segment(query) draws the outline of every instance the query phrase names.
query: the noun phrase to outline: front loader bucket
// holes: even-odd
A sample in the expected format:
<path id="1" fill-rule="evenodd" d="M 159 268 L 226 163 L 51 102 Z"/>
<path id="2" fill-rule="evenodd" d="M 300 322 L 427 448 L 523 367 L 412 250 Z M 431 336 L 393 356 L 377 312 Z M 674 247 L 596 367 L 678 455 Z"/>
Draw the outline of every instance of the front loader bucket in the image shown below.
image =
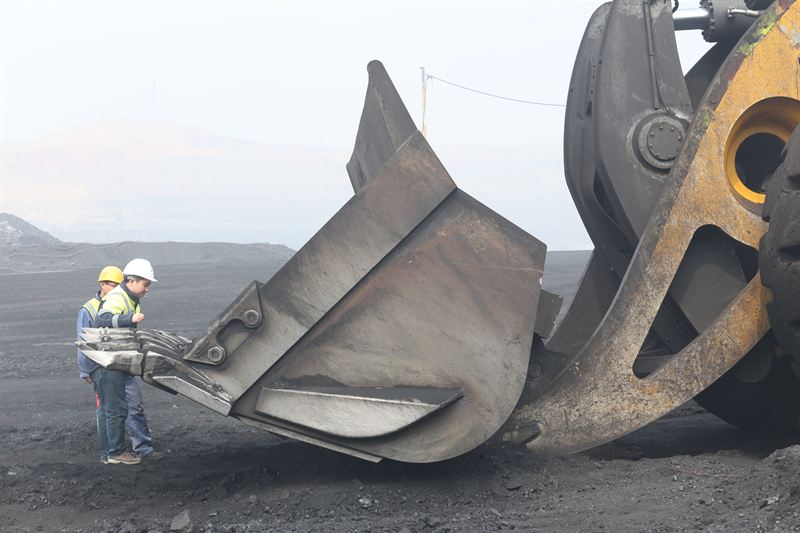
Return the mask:
<path id="1" fill-rule="evenodd" d="M 462 454 L 487 440 L 508 419 L 524 388 L 534 333 L 546 249 L 543 244 L 458 189 L 409 116 L 380 62 L 369 64 L 370 83 L 353 156 L 348 167 L 356 195 L 265 284 L 255 282 L 219 316 L 203 335 L 182 346 L 181 338 L 158 332 L 128 332 L 126 337 L 107 330 L 86 330 L 82 347 L 87 355 L 107 366 L 141 374 L 148 383 L 187 396 L 215 410 L 277 433 L 372 460 L 387 458 L 412 462 L 433 462 Z M 554 307 L 548 296 L 547 316 L 552 318 Z"/>

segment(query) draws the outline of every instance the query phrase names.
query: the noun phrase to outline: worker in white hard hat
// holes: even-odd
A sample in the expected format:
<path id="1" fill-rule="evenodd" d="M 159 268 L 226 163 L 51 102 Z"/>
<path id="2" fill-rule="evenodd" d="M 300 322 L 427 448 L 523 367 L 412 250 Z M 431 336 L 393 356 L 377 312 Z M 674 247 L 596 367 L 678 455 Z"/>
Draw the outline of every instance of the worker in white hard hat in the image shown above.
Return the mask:
<path id="1" fill-rule="evenodd" d="M 135 377 L 118 371 L 105 369 L 105 381 L 99 385 L 100 399 L 106 418 L 106 425 L 109 442 L 108 464 L 138 464 L 142 458 L 158 458 L 161 454 L 153 450 L 151 436 L 142 405 L 140 386 Z M 140 299 L 148 293 L 152 283 L 156 281 L 151 263 L 145 259 L 138 258 L 130 261 L 123 270 L 124 281 L 106 295 L 101 304 L 94 323 L 95 327 L 128 328 L 136 328 L 144 319 L 144 315 L 141 311 Z M 134 453 L 126 452 L 124 439 L 126 418 L 129 418 L 129 427 L 136 427 L 131 432 Z"/>

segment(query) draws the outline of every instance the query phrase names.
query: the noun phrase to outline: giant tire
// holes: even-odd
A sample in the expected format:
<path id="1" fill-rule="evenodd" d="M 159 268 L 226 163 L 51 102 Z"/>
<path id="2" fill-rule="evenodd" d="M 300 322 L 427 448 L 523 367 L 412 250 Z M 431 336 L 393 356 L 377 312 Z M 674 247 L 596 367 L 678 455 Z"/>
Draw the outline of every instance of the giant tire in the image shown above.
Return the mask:
<path id="1" fill-rule="evenodd" d="M 771 325 L 776 339 L 781 348 L 793 356 L 800 358 L 800 127 L 797 127 L 784 148 L 784 160 L 774 174 L 767 187 L 767 198 L 764 208 L 764 219 L 771 223 L 761 242 L 759 260 L 763 284 L 773 290 L 773 300 L 767 307 Z"/>
<path id="2" fill-rule="evenodd" d="M 736 366 L 721 377 L 708 388 L 696 396 L 695 400 L 709 412 L 753 435 L 762 438 L 800 438 L 800 380 L 793 369 L 794 360 L 777 347 L 771 330 Z M 755 368 L 759 378 L 751 379 Z"/>
<path id="3" fill-rule="evenodd" d="M 742 361 L 696 398 L 707 410 L 753 434 L 765 437 L 800 437 L 800 380 L 796 361 L 800 361 L 800 126 L 792 134 L 782 154 L 782 161 L 767 185 L 767 197 L 763 213 L 764 219 L 770 222 L 768 230 L 761 241 L 759 253 L 759 268 L 764 285 L 772 289 L 774 299 L 767 307 L 772 329 Z M 747 379 L 760 374 L 760 379 Z"/>

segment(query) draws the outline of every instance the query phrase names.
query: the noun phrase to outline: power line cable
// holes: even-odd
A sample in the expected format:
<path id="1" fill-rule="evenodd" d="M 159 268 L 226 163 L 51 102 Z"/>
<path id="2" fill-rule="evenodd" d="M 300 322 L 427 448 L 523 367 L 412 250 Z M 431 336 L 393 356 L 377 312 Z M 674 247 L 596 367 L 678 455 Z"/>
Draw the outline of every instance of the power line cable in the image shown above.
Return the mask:
<path id="1" fill-rule="evenodd" d="M 504 100 L 533 105 L 552 107 L 565 107 L 565 104 L 560 104 L 527 100 L 507 97 L 479 90 L 461 85 L 430 74 L 424 74 L 427 79 L 437 80 L 446 84 L 460 88 L 468 91 L 487 96 Z"/>

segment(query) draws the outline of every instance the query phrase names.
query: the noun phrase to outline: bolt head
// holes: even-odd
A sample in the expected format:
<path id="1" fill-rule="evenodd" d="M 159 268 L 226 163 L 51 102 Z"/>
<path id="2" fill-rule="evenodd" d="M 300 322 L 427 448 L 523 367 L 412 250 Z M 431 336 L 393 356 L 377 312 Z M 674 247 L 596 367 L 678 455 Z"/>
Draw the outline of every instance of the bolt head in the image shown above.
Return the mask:
<path id="1" fill-rule="evenodd" d="M 221 347 L 217 346 L 213 346 L 208 350 L 207 355 L 208 360 L 213 363 L 218 363 L 222 361 L 225 357 L 225 350 Z"/>
<path id="2" fill-rule="evenodd" d="M 261 319 L 261 316 L 259 312 L 254 309 L 249 309 L 243 313 L 242 318 L 244 322 L 247 326 L 252 327 L 257 326 Z"/>

